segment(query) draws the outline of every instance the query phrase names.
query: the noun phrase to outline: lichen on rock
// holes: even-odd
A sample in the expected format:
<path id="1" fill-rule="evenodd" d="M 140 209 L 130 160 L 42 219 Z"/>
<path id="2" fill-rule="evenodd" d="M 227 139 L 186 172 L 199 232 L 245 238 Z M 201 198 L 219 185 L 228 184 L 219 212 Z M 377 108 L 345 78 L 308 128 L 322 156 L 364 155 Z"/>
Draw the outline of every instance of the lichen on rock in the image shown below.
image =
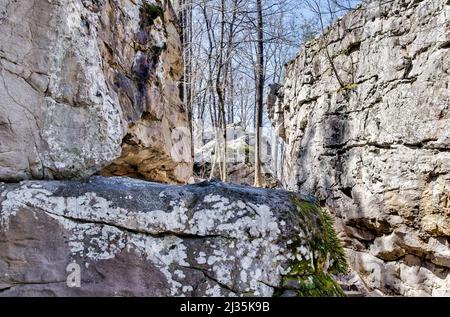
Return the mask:
<path id="1" fill-rule="evenodd" d="M 124 178 L 111 178 L 95 177 L 87 182 L 65 181 L 35 181 L 0 185 L 0 244 L 7 243 L 8 247 L 0 247 L 0 267 L 5 274 L 0 275 L 1 295 L 36 295 L 49 294 L 59 296 L 93 295 L 98 296 L 116 295 L 150 296 L 270 296 L 283 294 L 287 296 L 331 296 L 343 294 L 330 275 L 346 266 L 324 214 L 307 197 L 279 190 L 267 190 L 210 182 L 178 187 Z M 82 287 L 78 289 L 69 288 L 63 283 L 52 283 L 56 281 L 65 281 L 67 264 L 74 262 L 82 267 Z M 300 243 L 304 243 L 307 251 L 302 251 L 305 257 L 310 256 L 311 266 L 301 266 L 298 260 Z M 294 277 L 300 288 L 294 295 L 288 292 L 292 287 L 288 281 Z M 10 261 L 25 261 L 21 266 L 10 265 Z M 311 279 L 315 285 L 312 291 L 306 283 Z"/>

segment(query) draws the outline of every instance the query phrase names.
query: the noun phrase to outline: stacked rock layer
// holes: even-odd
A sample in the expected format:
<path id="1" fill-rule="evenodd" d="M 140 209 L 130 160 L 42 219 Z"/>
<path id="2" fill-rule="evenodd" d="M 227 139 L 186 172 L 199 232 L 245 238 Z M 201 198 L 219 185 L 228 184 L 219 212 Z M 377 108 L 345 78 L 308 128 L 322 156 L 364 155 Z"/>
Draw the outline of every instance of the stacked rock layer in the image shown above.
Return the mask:
<path id="1" fill-rule="evenodd" d="M 327 29 L 321 37 L 306 44 L 297 57 L 287 67 L 287 78 L 282 88 L 275 87 L 269 107 L 270 117 L 279 134 L 286 143 L 285 163 L 281 180 L 286 188 L 314 194 L 336 216 L 338 228 L 345 240 L 351 266 L 361 275 L 369 286 L 387 294 L 416 295 L 450 295 L 450 70 L 450 3 L 445 0 L 397 0 L 393 1 L 368 1 Z"/>

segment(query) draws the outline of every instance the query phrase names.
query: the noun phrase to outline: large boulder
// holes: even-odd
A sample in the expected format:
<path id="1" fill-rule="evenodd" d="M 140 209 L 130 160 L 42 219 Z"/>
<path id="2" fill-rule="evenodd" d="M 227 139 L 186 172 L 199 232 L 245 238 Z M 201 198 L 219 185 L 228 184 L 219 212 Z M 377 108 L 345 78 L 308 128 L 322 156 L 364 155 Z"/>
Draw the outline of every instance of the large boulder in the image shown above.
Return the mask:
<path id="1" fill-rule="evenodd" d="M 239 125 L 229 125 L 227 128 L 227 140 L 226 144 L 227 154 L 227 182 L 240 185 L 253 185 L 255 178 L 255 133 L 246 131 Z M 221 176 L 223 149 L 223 137 L 220 129 L 216 131 L 212 130 L 205 130 L 201 127 L 196 129 L 198 133 L 194 135 L 194 146 L 195 150 L 194 161 L 194 174 L 197 180 L 213 178 Z M 274 188 L 279 185 L 273 176 L 271 169 L 271 144 L 269 139 L 263 136 L 261 142 L 261 154 L 263 185 L 264 188 Z M 214 167 L 214 173 L 210 172 Z"/>
<path id="2" fill-rule="evenodd" d="M 188 117 L 180 99 L 180 83 L 183 73 L 181 45 L 176 17 L 168 1 L 137 0 L 131 1 L 58 0 L 54 1 L 2 0 L 0 4 L 0 180 L 13 181 L 28 179 L 56 179 L 83 178 L 101 172 L 105 175 L 124 175 L 163 182 L 182 183 L 190 178 L 192 171 L 191 144 Z"/>
<path id="3" fill-rule="evenodd" d="M 388 294 L 415 295 L 450 295 L 450 88 L 450 4 L 448 0 L 425 1 L 408 0 L 380 1 L 368 1 L 327 29 L 324 35 L 306 44 L 297 57 L 287 67 L 286 80 L 282 88 L 272 92 L 269 114 L 279 134 L 286 143 L 285 157 L 281 180 L 286 188 L 314 194 L 337 218 L 337 224 L 346 241 L 350 263 L 361 275 L 369 286 Z"/>
<path id="4" fill-rule="evenodd" d="M 68 181 L 26 181 L 19 184 L 0 184 L 0 296 L 71 296 L 84 295 L 107 296 L 273 296 L 329 296 L 342 295 L 342 291 L 331 276 L 346 270 L 346 262 L 329 218 L 310 198 L 284 191 L 264 190 L 212 182 L 180 187 L 164 185 L 126 178 L 110 178 L 96 177 L 86 182 Z"/>

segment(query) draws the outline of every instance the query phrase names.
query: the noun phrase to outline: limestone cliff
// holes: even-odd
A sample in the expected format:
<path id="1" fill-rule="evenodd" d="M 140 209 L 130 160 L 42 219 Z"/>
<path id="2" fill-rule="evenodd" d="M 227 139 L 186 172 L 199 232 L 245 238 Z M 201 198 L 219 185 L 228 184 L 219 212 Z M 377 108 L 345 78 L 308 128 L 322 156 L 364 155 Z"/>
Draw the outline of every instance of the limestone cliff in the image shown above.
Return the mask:
<path id="1" fill-rule="evenodd" d="M 304 45 L 297 58 L 287 65 L 287 78 L 282 88 L 275 89 L 269 111 L 274 125 L 286 143 L 285 163 L 281 180 L 287 188 L 313 194 L 336 216 L 338 229 L 345 240 L 351 266 L 363 277 L 367 285 L 388 294 L 417 295 L 450 295 L 450 56 L 450 3 L 445 0 L 396 0 L 392 1 L 368 1 L 327 29 L 323 36 Z"/>
<path id="2" fill-rule="evenodd" d="M 43 0 L 1 0 L 0 8 L 0 179 L 10 181 L 29 179 L 53 179 L 82 178 L 101 172 L 105 175 L 122 175 L 174 183 L 184 182 L 191 176 L 192 166 L 189 123 L 180 98 L 180 82 L 182 75 L 182 53 L 176 17 L 168 1 L 84 0 L 47 1 Z"/>
<path id="3" fill-rule="evenodd" d="M 151 183 L 146 180 L 174 183 L 185 182 L 192 174 L 191 139 L 188 118 L 180 99 L 180 82 L 182 78 L 181 47 L 176 17 L 168 1 L 128 0 L 0 0 L 0 182 L 0 209 L 0 296 L 342 296 L 344 291 L 334 279 L 337 274 L 346 272 L 347 262 L 329 215 L 318 206 L 314 198 L 288 192 L 227 185 L 215 182 L 184 186 Z"/>

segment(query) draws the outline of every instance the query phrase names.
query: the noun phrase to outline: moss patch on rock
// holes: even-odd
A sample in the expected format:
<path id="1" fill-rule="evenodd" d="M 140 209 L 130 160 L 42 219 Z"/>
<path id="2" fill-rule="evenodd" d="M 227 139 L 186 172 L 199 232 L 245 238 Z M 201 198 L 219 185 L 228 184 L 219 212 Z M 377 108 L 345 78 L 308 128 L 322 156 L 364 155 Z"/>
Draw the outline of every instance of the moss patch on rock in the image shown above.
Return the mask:
<path id="1" fill-rule="evenodd" d="M 347 91 L 355 90 L 358 86 L 358 84 L 356 83 L 350 83 L 346 85 L 345 86 L 340 88 L 337 92 L 339 93 Z"/>
<path id="2" fill-rule="evenodd" d="M 148 25 L 151 26 L 154 24 L 154 20 L 156 20 L 159 16 L 162 20 L 164 17 L 164 12 L 162 8 L 160 6 L 152 4 L 145 2 L 143 2 L 142 7 L 142 13 Z"/>
<path id="3" fill-rule="evenodd" d="M 342 273 L 346 273 L 348 269 L 346 258 L 343 248 L 335 232 L 332 219 L 330 215 L 316 204 L 314 203 L 302 200 L 293 195 L 292 202 L 296 206 L 300 221 L 300 233 L 297 239 L 290 244 L 291 257 L 290 272 L 284 276 L 282 289 L 278 295 L 282 296 L 286 291 L 297 296 L 345 296 L 341 288 L 332 276 Z"/>

